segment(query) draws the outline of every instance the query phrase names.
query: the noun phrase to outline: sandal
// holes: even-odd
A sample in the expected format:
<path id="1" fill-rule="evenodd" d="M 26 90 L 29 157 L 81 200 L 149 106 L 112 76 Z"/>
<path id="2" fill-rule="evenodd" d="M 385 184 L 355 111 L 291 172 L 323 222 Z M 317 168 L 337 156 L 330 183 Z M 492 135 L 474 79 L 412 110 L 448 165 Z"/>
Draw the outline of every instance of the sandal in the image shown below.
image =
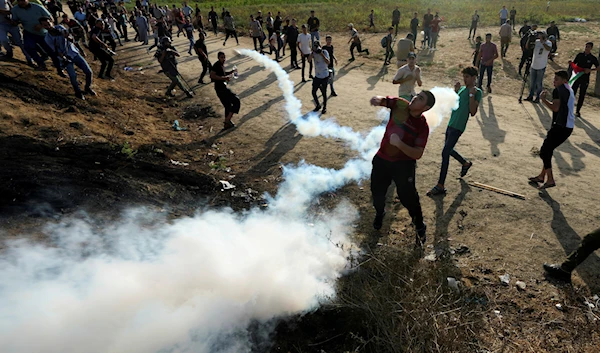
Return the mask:
<path id="1" fill-rule="evenodd" d="M 441 195 L 446 193 L 446 189 L 445 188 L 441 188 L 437 185 L 435 186 L 425 195 L 430 196 Z"/>
<path id="2" fill-rule="evenodd" d="M 530 177 L 527 179 L 531 182 L 536 183 L 543 183 L 544 181 L 544 180 L 539 178 L 539 176 L 534 176 L 536 177 Z"/>
<path id="3" fill-rule="evenodd" d="M 547 183 L 545 183 L 537 189 L 542 190 L 554 187 L 557 185 L 554 183 L 550 184 L 546 182 Z"/>
<path id="4" fill-rule="evenodd" d="M 473 163 L 471 162 L 468 163 L 470 164 L 466 166 L 462 166 L 460 176 L 463 177 L 467 174 L 468 170 L 472 167 Z"/>

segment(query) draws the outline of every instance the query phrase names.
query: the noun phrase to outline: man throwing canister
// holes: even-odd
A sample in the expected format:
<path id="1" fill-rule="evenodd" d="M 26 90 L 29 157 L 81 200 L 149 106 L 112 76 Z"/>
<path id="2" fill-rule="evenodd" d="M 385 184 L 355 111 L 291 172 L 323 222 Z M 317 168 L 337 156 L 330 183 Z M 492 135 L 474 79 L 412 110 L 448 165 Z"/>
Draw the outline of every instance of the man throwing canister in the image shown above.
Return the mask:
<path id="1" fill-rule="evenodd" d="M 426 239 L 426 226 L 424 222 L 418 194 L 415 183 L 415 175 L 416 161 L 422 157 L 429 136 L 429 128 L 423 113 L 433 107 L 436 99 L 430 91 L 422 91 L 409 102 L 403 98 L 376 96 L 371 99 L 370 103 L 374 106 L 383 106 L 390 109 L 390 117 L 379 149 L 373 160 L 373 167 L 371 177 L 371 191 L 376 215 L 372 226 L 377 230 L 381 228 L 385 212 L 385 200 L 387 191 L 393 179 L 396 186 L 397 195 L 401 203 L 408 211 L 416 228 L 416 244 L 422 247 Z"/>
<path id="2" fill-rule="evenodd" d="M 227 86 L 227 81 L 228 83 L 236 70 L 225 71 L 224 66 L 226 58 L 225 53 L 219 51 L 218 56 L 218 61 L 214 64 L 212 66 L 210 73 L 210 78 L 215 84 L 215 91 L 225 109 L 224 131 L 235 127 L 235 124 L 231 120 L 234 114 L 239 113 L 241 103 L 239 98 Z"/>

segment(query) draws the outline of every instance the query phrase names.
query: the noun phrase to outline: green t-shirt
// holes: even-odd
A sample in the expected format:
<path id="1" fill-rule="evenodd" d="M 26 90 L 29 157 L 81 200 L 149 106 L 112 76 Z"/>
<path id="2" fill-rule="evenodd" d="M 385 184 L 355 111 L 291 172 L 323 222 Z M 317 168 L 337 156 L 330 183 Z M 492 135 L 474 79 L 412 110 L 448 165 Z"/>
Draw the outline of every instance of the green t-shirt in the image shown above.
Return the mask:
<path id="1" fill-rule="evenodd" d="M 469 92 L 466 88 L 466 86 L 462 86 L 458 91 L 459 101 L 459 107 L 452 112 L 448 125 L 449 126 L 464 132 L 466 128 L 467 123 L 470 116 L 469 101 Z M 476 92 L 474 97 L 477 102 L 480 102 L 482 98 L 482 90 L 476 87 L 475 88 Z"/>

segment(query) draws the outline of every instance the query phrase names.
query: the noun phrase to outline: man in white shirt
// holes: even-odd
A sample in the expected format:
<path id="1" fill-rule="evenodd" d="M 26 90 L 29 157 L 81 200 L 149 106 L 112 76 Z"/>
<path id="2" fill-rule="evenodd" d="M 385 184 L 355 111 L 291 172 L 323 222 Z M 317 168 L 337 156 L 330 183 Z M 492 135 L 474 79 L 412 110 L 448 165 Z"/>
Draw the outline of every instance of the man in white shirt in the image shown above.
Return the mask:
<path id="1" fill-rule="evenodd" d="M 398 96 L 405 99 L 409 101 L 416 95 L 414 88 L 416 82 L 421 88 L 422 84 L 421 77 L 421 72 L 420 68 L 416 64 L 416 54 L 412 52 L 408 55 L 407 61 L 408 63 L 399 68 L 395 75 L 393 79 L 393 84 L 400 84 L 399 89 Z"/>
<path id="2" fill-rule="evenodd" d="M 302 82 L 306 82 L 305 77 L 305 68 L 307 59 L 309 63 L 309 78 L 313 78 L 312 72 L 313 66 L 312 60 L 309 59 L 311 52 L 311 36 L 308 32 L 307 24 L 303 24 L 301 27 L 303 32 L 298 35 L 297 44 L 298 48 L 301 54 L 302 60 L 302 70 L 301 68 L 302 76 Z"/>
<path id="3" fill-rule="evenodd" d="M 548 60 L 548 55 L 552 48 L 552 43 L 547 38 L 546 33 L 542 32 L 538 32 L 538 38 L 535 43 L 531 67 L 530 76 L 531 76 L 529 96 L 524 100 L 528 101 L 532 101 L 535 103 L 539 103 L 541 94 L 543 87 L 543 80 Z M 534 93 L 536 96 L 535 100 L 533 99 Z"/>

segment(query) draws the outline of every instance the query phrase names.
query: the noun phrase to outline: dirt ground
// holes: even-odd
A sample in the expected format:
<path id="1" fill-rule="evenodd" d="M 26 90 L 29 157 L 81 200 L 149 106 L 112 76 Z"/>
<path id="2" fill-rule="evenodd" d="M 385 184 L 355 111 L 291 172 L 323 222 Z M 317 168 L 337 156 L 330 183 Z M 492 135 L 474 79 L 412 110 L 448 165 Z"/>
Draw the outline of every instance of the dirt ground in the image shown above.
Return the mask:
<path id="1" fill-rule="evenodd" d="M 232 196 L 219 190 L 217 180 L 224 180 L 262 192 L 274 193 L 281 179 L 280 165 L 303 161 L 325 167 L 340 168 L 353 154 L 341 141 L 302 137 L 285 118 L 284 101 L 274 75 L 234 52 L 237 47 L 232 39 L 223 47 L 221 35 L 208 37 L 209 58 L 215 62 L 218 50 L 228 55 L 227 67 L 238 66 L 240 77 L 229 86 L 242 99 L 241 113 L 233 118 L 238 128 L 221 133 L 223 111 L 211 85 L 196 85 L 201 66 L 196 57 L 187 55 L 187 39 L 175 38 L 175 44 L 181 52 L 180 71 L 196 92 L 195 98 L 164 99 L 168 78 L 158 73 L 157 63 L 138 42 L 119 48 L 114 82 L 95 80 L 95 88 L 100 96 L 78 102 L 72 95 L 70 84 L 53 73 L 34 72 L 21 62 L 0 63 L 0 95 L 2 99 L 0 126 L 1 185 L 0 208 L 5 238 L 28 232 L 59 214 L 70 214 L 82 209 L 108 214 L 133 204 L 148 204 L 172 210 L 173 217 L 192 212 L 199 205 L 246 207 L 260 202 Z M 516 73 L 520 52 L 515 38 L 506 59 L 495 61 L 493 94 L 484 94 L 477 116 L 472 117 L 456 148 L 474 164 L 467 177 L 460 181 L 458 163 L 451 161 L 445 197 L 429 198 L 424 195 L 437 182 L 446 120 L 433 132 L 417 170 L 417 184 L 429 233 L 427 255 L 443 247 L 469 247 L 466 253 L 454 257 L 464 289 L 477 288 L 495 300 L 488 304 L 484 330 L 486 348 L 490 351 L 520 352 L 545 350 L 549 352 L 599 352 L 598 314 L 583 302 L 600 293 L 600 253 L 593 254 L 575 271 L 572 288 L 545 281 L 541 264 L 560 261 L 577 246 L 584 235 L 600 225 L 595 177 L 600 175 L 600 99 L 588 96 L 570 139 L 556 150 L 553 161 L 557 187 L 541 192 L 527 184 L 527 177 L 537 174 L 542 165 L 537 152 L 551 123 L 551 113 L 545 106 L 517 102 L 522 83 Z M 335 87 L 339 97 L 331 97 L 325 118 L 334 117 L 341 125 L 365 132 L 377 125 L 376 110 L 367 103 L 372 95 L 394 95 L 397 89 L 391 82 L 396 66 L 382 66 L 383 50 L 379 43 L 381 34 L 365 34 L 362 41 L 372 54 L 348 63 L 347 33 L 336 33 L 333 38 L 338 60 Z M 371 229 L 373 214 L 367 180 L 361 185 L 349 185 L 336 192 L 337 199 L 348 198 L 359 210 L 362 218 L 355 235 L 358 243 L 368 238 L 382 247 L 410 246 L 410 220 L 406 211 L 390 201 L 388 216 L 380 233 Z M 418 65 L 422 66 L 424 87 L 451 86 L 460 78 L 460 68 L 469 65 L 472 48 L 465 29 L 442 30 L 436 52 L 419 51 Z M 555 62 L 549 63 L 544 86 L 550 90 L 553 70 L 564 68 L 589 39 L 600 44 L 600 26 L 596 23 L 561 25 L 562 39 Z M 313 109 L 310 83 L 300 83 L 300 70 L 290 73 L 305 112 Z M 524 194 L 525 201 L 468 186 L 471 180 Z M 170 127 L 176 118 L 188 131 L 175 131 Z M 239 47 L 251 48 L 251 40 L 242 36 Z M 498 276 L 510 274 L 510 285 L 503 286 Z M 497 43 L 497 28 L 481 28 L 481 33 L 492 32 Z M 528 285 L 522 292 L 514 286 L 518 279 Z M 288 52 L 281 65 L 289 67 Z"/>

